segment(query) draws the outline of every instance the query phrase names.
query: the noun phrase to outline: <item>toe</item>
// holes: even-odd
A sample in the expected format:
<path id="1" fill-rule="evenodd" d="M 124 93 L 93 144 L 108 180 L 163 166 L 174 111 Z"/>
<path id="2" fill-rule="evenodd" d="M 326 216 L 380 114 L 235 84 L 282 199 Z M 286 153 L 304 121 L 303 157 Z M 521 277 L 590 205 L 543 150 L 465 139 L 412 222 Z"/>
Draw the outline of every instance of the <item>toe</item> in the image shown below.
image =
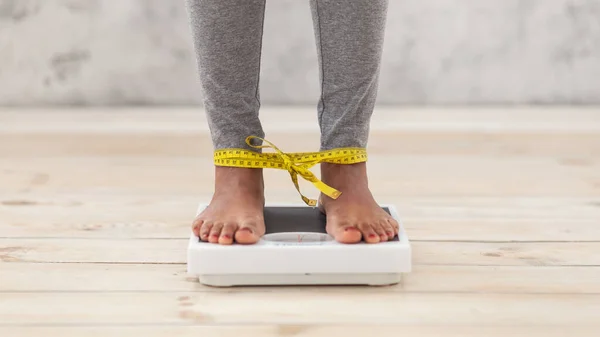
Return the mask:
<path id="1" fill-rule="evenodd" d="M 347 244 L 351 244 L 360 242 L 362 238 L 362 234 L 358 228 L 350 223 L 341 221 L 340 221 L 332 217 L 327 220 L 327 233 L 332 236 L 338 242 Z"/>
<path id="2" fill-rule="evenodd" d="M 385 232 L 388 239 L 389 240 L 393 239 L 395 236 L 395 231 L 391 224 L 386 220 L 380 223 L 380 225 L 383 229 Z"/>
<path id="3" fill-rule="evenodd" d="M 375 231 L 372 225 L 367 223 L 363 223 L 358 226 L 363 235 L 364 239 L 367 243 L 376 243 L 380 242 L 380 237 Z"/>
<path id="4" fill-rule="evenodd" d="M 210 232 L 213 226 L 213 224 L 212 222 L 204 221 L 200 227 L 198 231 L 200 240 L 204 241 L 208 241 L 209 235 Z"/>
<path id="5" fill-rule="evenodd" d="M 387 222 L 392 228 L 395 235 L 398 235 L 399 233 L 399 226 L 398 222 L 394 219 L 393 218 L 389 218 Z"/>
<path id="6" fill-rule="evenodd" d="M 355 226 L 352 226 L 348 225 L 350 226 L 345 226 L 340 228 L 340 236 L 339 234 L 340 239 L 339 241 L 343 243 L 357 243 L 361 241 L 363 235 L 362 234 L 360 230 Z"/>
<path id="7" fill-rule="evenodd" d="M 379 235 L 380 239 L 380 242 L 383 242 L 388 241 L 388 237 L 384 228 L 381 223 L 376 223 L 372 225 L 372 226 L 375 232 Z"/>
<path id="8" fill-rule="evenodd" d="M 340 226 L 334 237 L 338 242 L 350 244 L 352 243 L 356 243 L 360 242 L 362 238 L 362 234 L 360 230 L 354 226 L 350 225 Z"/>
<path id="9" fill-rule="evenodd" d="M 260 233 L 259 233 L 257 224 L 252 222 L 248 223 L 245 223 L 236 231 L 234 236 L 237 243 L 244 244 L 253 244 L 259 241 L 260 237 Z"/>
<path id="10" fill-rule="evenodd" d="M 213 225 L 210 231 L 209 238 L 208 237 L 209 242 L 214 243 L 218 243 L 219 238 L 223 227 L 223 224 L 221 223 L 217 223 Z"/>
<path id="11" fill-rule="evenodd" d="M 221 244 L 232 244 L 233 242 L 233 237 L 235 232 L 237 228 L 237 224 L 235 223 L 227 223 L 223 228 L 218 239 L 218 243 Z"/>
<path id="12" fill-rule="evenodd" d="M 200 235 L 200 228 L 202 227 L 204 220 L 202 219 L 195 219 L 192 225 L 192 230 L 195 236 L 199 237 Z"/>

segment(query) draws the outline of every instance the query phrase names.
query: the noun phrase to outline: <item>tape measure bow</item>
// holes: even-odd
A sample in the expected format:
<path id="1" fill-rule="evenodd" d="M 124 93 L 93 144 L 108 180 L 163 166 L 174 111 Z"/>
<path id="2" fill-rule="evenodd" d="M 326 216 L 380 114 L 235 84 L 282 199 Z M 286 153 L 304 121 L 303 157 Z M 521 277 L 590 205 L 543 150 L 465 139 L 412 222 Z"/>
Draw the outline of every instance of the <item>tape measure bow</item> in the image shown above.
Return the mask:
<path id="1" fill-rule="evenodd" d="M 305 197 L 300 191 L 298 180 L 298 175 L 314 184 L 322 193 L 336 200 L 341 194 L 341 192 L 329 186 L 318 179 L 309 169 L 316 164 L 324 162 L 338 164 L 351 164 L 363 162 L 367 161 L 367 154 L 365 149 L 359 148 L 343 148 L 317 152 L 295 153 L 285 153 L 270 142 L 255 136 L 250 136 L 246 138 L 246 143 L 253 148 L 270 148 L 276 151 L 275 153 L 259 153 L 242 149 L 223 149 L 215 151 L 214 156 L 214 161 L 215 165 L 220 166 L 250 168 L 272 168 L 286 170 L 288 171 L 294 184 L 302 199 L 308 206 L 316 206 L 316 200 Z M 258 139 L 269 145 L 261 145 L 259 146 L 251 144 L 251 139 Z"/>

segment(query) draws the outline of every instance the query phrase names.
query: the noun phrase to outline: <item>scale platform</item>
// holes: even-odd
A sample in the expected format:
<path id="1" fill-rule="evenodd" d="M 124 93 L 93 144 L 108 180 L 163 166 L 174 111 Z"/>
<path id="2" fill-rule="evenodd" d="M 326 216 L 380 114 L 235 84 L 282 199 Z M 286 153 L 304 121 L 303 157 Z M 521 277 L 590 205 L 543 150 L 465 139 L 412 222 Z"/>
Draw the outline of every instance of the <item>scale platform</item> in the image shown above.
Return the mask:
<path id="1" fill-rule="evenodd" d="M 223 287 L 261 285 L 388 285 L 400 283 L 402 274 L 411 272 L 411 250 L 409 241 L 396 210 L 392 205 L 381 205 L 400 224 L 399 235 L 391 241 L 372 244 L 362 242 L 355 244 L 343 244 L 333 240 L 325 231 L 326 218 L 317 208 L 293 205 L 267 205 L 264 211 L 266 226 L 266 233 L 258 243 L 250 245 L 222 245 L 204 242 L 192 233 L 189 242 L 187 256 L 187 273 L 198 277 L 200 283 L 211 286 Z M 198 214 L 208 205 L 200 205 Z"/>

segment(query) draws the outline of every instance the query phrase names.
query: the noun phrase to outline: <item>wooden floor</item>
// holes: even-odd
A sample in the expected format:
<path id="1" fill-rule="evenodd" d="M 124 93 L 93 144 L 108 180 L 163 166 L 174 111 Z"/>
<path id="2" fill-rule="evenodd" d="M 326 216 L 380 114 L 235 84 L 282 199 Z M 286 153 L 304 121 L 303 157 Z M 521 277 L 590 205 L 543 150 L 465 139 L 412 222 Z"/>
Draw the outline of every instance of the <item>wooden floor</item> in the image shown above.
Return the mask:
<path id="1" fill-rule="evenodd" d="M 369 149 L 371 186 L 380 202 L 397 204 L 414 250 L 414 270 L 400 285 L 389 287 L 284 287 L 219 289 L 202 286 L 185 273 L 186 240 L 198 201 L 207 201 L 212 190 L 212 153 L 202 110 L 161 108 L 134 110 L 0 110 L 0 336 L 248 336 L 365 336 L 369 333 L 388 336 L 598 336 L 600 321 L 600 108 L 429 109 L 381 108 L 375 113 Z M 286 151 L 311 151 L 319 148 L 316 115 L 312 109 L 266 109 L 262 114 L 267 138 Z M 267 199 L 274 202 L 301 202 L 286 172 L 267 171 Z M 314 198 L 318 192 L 308 184 L 301 185 L 304 193 Z"/>

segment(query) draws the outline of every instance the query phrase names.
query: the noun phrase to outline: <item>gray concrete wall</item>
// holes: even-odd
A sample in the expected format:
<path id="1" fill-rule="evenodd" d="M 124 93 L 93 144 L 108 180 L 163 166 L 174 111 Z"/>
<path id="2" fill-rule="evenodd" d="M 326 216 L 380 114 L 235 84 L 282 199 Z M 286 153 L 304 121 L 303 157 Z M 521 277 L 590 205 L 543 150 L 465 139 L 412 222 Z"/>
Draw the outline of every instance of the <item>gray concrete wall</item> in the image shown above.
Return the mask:
<path id="1" fill-rule="evenodd" d="M 600 103 L 600 0 L 391 0 L 379 98 L 381 104 L 411 104 L 544 103 L 553 104 L 576 103 Z M 0 0 L 0 105 L 82 104 L 103 105 L 139 104 L 199 104 L 201 100 L 184 0 Z M 315 104 L 319 91 L 316 50 L 307 0 L 268 0 L 266 19 L 261 94 L 264 103 Z"/>

